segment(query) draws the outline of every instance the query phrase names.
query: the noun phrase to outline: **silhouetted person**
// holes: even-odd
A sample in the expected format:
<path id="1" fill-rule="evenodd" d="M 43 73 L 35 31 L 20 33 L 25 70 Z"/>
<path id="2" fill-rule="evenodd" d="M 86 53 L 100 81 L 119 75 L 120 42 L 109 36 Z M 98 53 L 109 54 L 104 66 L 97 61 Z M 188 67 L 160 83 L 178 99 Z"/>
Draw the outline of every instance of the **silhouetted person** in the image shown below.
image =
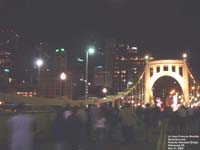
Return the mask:
<path id="1" fill-rule="evenodd" d="M 143 116 L 144 126 L 144 139 L 146 143 L 150 143 L 151 137 L 152 139 L 152 134 L 153 120 L 152 121 L 153 117 L 152 118 L 153 113 L 152 108 L 151 109 L 150 104 L 146 104 L 146 108 L 145 108 Z"/>
<path id="2" fill-rule="evenodd" d="M 19 105 L 16 109 L 17 110 L 17 114 L 11 118 L 8 122 L 11 130 L 10 148 L 12 150 L 33 150 L 34 148 L 34 134 L 35 124 L 33 116 L 28 114 L 24 114 L 24 107 L 23 105 Z"/>
<path id="3" fill-rule="evenodd" d="M 126 104 L 124 108 L 123 107 L 119 114 L 119 117 L 121 121 L 122 128 L 122 132 L 125 139 L 125 142 L 130 143 L 132 141 L 133 137 L 133 133 L 134 127 L 136 124 L 136 115 L 135 111 L 131 110 L 130 106 L 128 105 L 130 104 Z"/>
<path id="4" fill-rule="evenodd" d="M 69 143 L 68 143 L 71 148 L 71 150 L 77 150 L 79 149 L 80 141 L 80 137 L 81 123 L 76 113 L 77 113 L 77 108 L 75 107 L 73 108 L 72 109 L 72 113 L 67 119 L 65 122 L 65 134 L 67 135 L 67 139 Z"/>
<path id="5" fill-rule="evenodd" d="M 55 146 L 56 150 L 65 150 L 65 141 L 66 143 L 65 128 L 64 119 L 63 112 L 62 112 L 58 113 L 58 114 L 54 122 L 53 121 L 52 132 L 53 139 L 55 143 Z"/>
<path id="6" fill-rule="evenodd" d="M 104 144 L 106 129 L 106 121 L 107 121 L 105 116 L 103 110 L 100 110 L 97 115 L 97 118 L 95 124 L 95 129 L 96 133 L 95 131 L 96 139 L 96 150 L 100 150 L 104 149 Z"/>
<path id="7" fill-rule="evenodd" d="M 88 130 L 87 132 L 88 128 L 88 115 L 86 111 L 86 107 L 85 109 L 84 105 L 81 105 L 76 114 L 76 115 L 78 118 L 80 122 L 80 139 L 79 137 L 80 141 L 80 149 L 83 149 L 87 147 L 88 141 Z"/>
<path id="8" fill-rule="evenodd" d="M 186 123 L 187 111 L 186 107 L 182 105 L 182 107 L 181 105 L 178 109 L 178 113 L 179 121 L 180 132 L 185 132 L 186 127 Z"/>

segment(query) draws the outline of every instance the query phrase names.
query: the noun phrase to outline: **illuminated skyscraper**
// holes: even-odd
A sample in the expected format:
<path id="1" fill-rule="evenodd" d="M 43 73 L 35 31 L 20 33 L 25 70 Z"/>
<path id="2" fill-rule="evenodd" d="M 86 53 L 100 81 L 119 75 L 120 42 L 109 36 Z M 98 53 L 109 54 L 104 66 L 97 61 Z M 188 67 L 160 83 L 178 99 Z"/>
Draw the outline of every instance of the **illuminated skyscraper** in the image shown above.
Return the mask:
<path id="1" fill-rule="evenodd" d="M 63 48 L 57 48 L 56 50 L 55 48 L 55 52 L 53 58 L 54 59 L 53 63 L 53 67 L 52 69 L 59 72 L 63 72 L 63 71 L 67 70 L 67 54 L 65 49 Z"/>
<path id="2" fill-rule="evenodd" d="M 0 29 L 0 85 L 1 89 L 5 89 L 5 91 L 8 87 L 9 83 L 11 83 L 14 77 L 13 75 L 16 69 L 15 62 L 17 48 L 17 44 L 18 40 L 20 37 L 14 30 L 10 29 Z"/>
<path id="3" fill-rule="evenodd" d="M 103 87 L 105 86 L 105 72 L 103 66 L 97 66 L 96 68 L 95 66 L 94 75 L 94 86 L 98 86 Z"/>
<path id="4" fill-rule="evenodd" d="M 71 99 L 72 97 L 72 75 L 70 71 L 68 70 L 67 65 L 67 54 L 65 49 L 63 48 L 58 48 L 54 50 L 52 55 L 51 58 L 51 62 L 47 62 L 50 64 L 48 68 L 43 69 L 43 71 L 41 75 L 39 95 L 45 97 L 55 98 L 56 97 L 66 97 Z M 60 76 L 62 72 L 66 74 L 66 79 L 64 80 L 61 79 Z"/>
<path id="5" fill-rule="evenodd" d="M 106 50 L 105 52 L 106 62 L 105 64 L 106 72 L 110 72 L 110 74 L 112 77 L 112 88 L 113 92 L 123 91 L 126 88 L 134 84 L 138 81 L 139 77 L 143 71 L 145 66 L 145 60 L 143 56 L 138 52 L 138 48 L 133 46 L 129 46 L 129 44 L 125 42 L 121 42 L 114 40 L 108 40 L 106 44 Z"/>

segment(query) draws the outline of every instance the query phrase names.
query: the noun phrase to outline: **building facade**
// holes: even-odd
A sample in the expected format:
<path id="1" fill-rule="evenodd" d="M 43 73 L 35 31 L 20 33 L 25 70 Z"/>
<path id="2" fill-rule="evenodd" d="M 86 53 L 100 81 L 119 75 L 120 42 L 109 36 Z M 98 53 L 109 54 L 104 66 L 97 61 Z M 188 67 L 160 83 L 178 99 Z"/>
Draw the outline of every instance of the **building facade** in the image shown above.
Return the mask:
<path id="1" fill-rule="evenodd" d="M 69 99 L 71 99 L 72 95 L 72 76 L 70 72 L 65 72 L 66 74 L 66 78 L 65 80 L 61 80 L 60 75 L 61 73 L 50 72 L 50 71 L 48 72 L 43 72 L 41 78 L 40 82 L 41 82 L 39 89 L 39 96 L 51 98 L 61 97 L 65 97 Z"/>
<path id="2" fill-rule="evenodd" d="M 52 55 L 52 60 L 54 60 L 48 63 L 50 64 L 49 68 L 42 69 L 41 71 L 41 75 L 40 80 L 38 85 L 39 87 L 39 91 L 38 92 L 39 96 L 47 97 L 52 98 L 61 97 L 65 97 L 69 99 L 73 98 L 72 97 L 72 73 L 68 70 L 67 65 L 67 54 L 64 48 L 57 48 Z M 66 77 L 64 78 L 61 77 L 61 74 L 64 73 Z"/>
<path id="3" fill-rule="evenodd" d="M 109 72 L 112 77 L 112 90 L 114 93 L 120 91 L 122 91 L 137 82 L 144 69 L 146 62 L 146 61 L 143 55 L 138 51 L 137 47 L 133 47 L 129 45 L 129 44 L 125 42 L 121 42 L 114 40 L 110 40 L 106 45 L 106 50 L 105 55 L 107 55 L 105 67 L 107 72 Z"/>
<path id="4" fill-rule="evenodd" d="M 14 78 L 14 74 L 16 70 L 15 62 L 15 58 L 17 49 L 17 43 L 19 36 L 13 29 L 0 29 L 0 86 L 1 90 L 8 90 L 10 87 L 10 85 Z"/>

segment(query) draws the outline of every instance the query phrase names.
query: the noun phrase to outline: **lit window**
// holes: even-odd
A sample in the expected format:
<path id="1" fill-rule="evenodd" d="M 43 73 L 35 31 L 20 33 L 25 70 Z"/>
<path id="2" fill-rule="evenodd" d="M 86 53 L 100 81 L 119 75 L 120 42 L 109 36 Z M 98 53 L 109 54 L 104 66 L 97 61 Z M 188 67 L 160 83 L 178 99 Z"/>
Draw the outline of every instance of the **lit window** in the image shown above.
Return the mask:
<path id="1" fill-rule="evenodd" d="M 126 70 L 122 70 L 121 72 L 125 74 L 126 72 Z"/>

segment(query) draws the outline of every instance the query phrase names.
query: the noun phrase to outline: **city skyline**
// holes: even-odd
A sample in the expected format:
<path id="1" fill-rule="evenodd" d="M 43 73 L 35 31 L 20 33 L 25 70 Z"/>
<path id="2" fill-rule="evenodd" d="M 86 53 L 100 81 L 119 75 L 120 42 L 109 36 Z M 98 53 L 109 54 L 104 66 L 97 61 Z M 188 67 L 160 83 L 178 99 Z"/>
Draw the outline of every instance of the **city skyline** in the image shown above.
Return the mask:
<path id="1" fill-rule="evenodd" d="M 95 150 L 106 149 L 126 150 L 135 149 L 139 150 L 190 149 L 199 149 L 200 113 L 200 8 L 200 2 L 190 0 L 0 0 L 0 114 L 0 149 L 50 149 L 80 149 Z"/>
<path id="2" fill-rule="evenodd" d="M 200 73 L 198 68 L 199 50 L 200 46 L 199 43 L 200 35 L 198 27 L 200 23 L 199 18 L 200 14 L 195 3 L 184 1 L 172 1 L 160 2 L 156 0 L 149 2 L 130 0 L 111 0 L 95 1 L 86 0 L 83 2 L 69 0 L 56 2 L 47 0 L 41 1 L 23 0 L 19 2 L 7 1 L 1 1 L 1 11 L 0 15 L 1 19 L 0 27 L 5 28 L 12 28 L 21 34 L 21 39 L 25 44 L 27 55 L 34 55 L 34 49 L 32 45 L 41 42 L 47 43 L 52 47 L 65 47 L 68 51 L 68 53 L 73 53 L 84 56 L 84 50 L 88 43 L 95 41 L 100 45 L 102 40 L 111 37 L 129 42 L 145 53 L 148 53 L 152 55 L 156 58 L 171 59 L 181 58 L 182 52 L 187 52 L 189 61 L 190 61 L 195 73 L 198 77 Z"/>

